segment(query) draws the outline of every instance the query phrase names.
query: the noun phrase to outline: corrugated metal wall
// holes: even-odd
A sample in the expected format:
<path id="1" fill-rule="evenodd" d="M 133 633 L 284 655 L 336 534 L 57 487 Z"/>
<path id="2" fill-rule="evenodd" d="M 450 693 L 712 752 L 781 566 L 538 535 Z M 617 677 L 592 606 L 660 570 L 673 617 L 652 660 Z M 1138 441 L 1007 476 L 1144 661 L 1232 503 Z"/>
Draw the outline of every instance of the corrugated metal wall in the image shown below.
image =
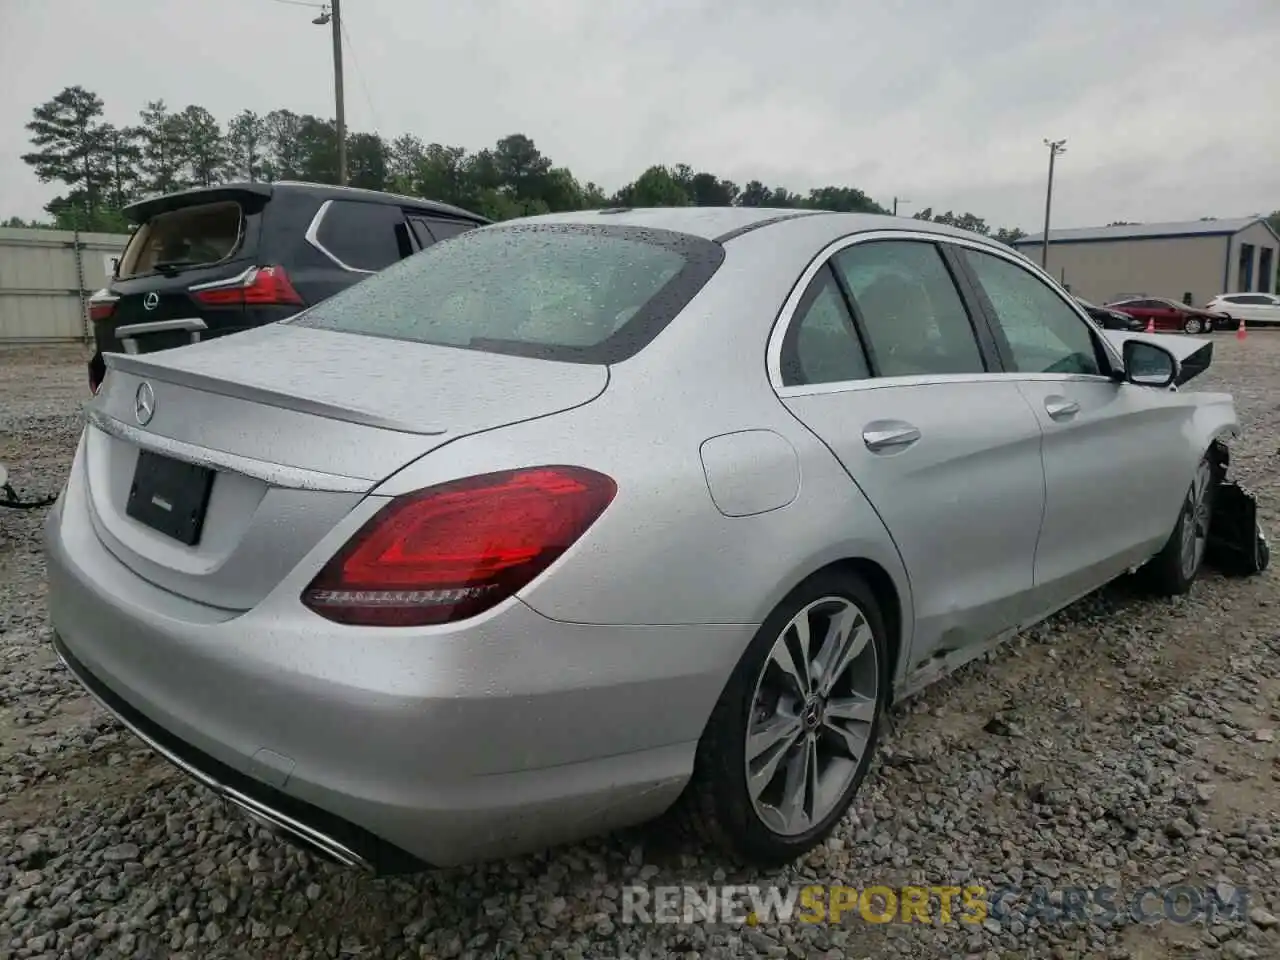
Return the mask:
<path id="1" fill-rule="evenodd" d="M 111 271 L 111 260 L 122 252 L 128 238 L 124 235 L 89 233 L 79 234 L 79 250 L 76 245 L 76 234 L 70 231 L 19 228 L 0 228 L 0 343 L 49 342 L 85 340 L 90 333 L 83 303 L 92 293 L 106 284 Z"/>

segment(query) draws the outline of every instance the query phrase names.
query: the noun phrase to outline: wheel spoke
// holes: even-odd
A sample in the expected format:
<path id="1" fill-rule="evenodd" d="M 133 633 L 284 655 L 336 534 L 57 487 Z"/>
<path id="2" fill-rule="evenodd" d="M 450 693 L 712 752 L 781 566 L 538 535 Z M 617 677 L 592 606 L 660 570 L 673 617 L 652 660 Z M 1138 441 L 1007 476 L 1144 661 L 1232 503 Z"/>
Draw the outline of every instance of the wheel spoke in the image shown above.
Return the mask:
<path id="1" fill-rule="evenodd" d="M 832 617 L 822 649 L 820 667 L 820 693 L 825 696 L 829 695 L 835 684 L 848 667 L 865 649 L 872 636 L 869 626 L 856 608 L 849 607 Z"/>
<path id="2" fill-rule="evenodd" d="M 876 710 L 876 700 L 859 694 L 850 697 L 830 699 L 827 703 L 825 713 L 828 720 L 835 720 L 857 722 L 868 724 L 874 721 Z"/>
<path id="3" fill-rule="evenodd" d="M 860 761 L 867 748 L 870 725 L 855 722 L 849 726 L 842 722 L 829 719 L 823 725 L 823 729 L 833 735 L 849 758 L 856 762 Z"/>
<path id="4" fill-rule="evenodd" d="M 1197 535 L 1203 538 L 1207 535 L 1210 524 L 1210 517 L 1211 513 L 1207 498 L 1203 498 L 1198 507 L 1196 517 L 1196 527 Z"/>
<path id="5" fill-rule="evenodd" d="M 807 614 L 799 617 L 775 644 L 771 653 L 771 660 L 783 673 L 794 688 L 794 692 L 802 701 L 811 694 L 812 684 L 809 653 L 810 637 Z M 797 659 L 787 639 L 787 633 L 795 633 L 800 651 L 800 658 Z"/>
<path id="6" fill-rule="evenodd" d="M 809 614 L 805 612 L 794 620 L 792 626 L 799 650 L 799 658 L 796 664 L 802 668 L 802 675 L 805 685 L 804 690 L 806 694 L 811 693 L 813 688 L 813 653 Z"/>
<path id="7" fill-rule="evenodd" d="M 1211 512 L 1208 500 L 1208 488 L 1213 476 L 1207 464 L 1202 463 L 1197 470 L 1187 497 L 1182 533 L 1181 554 L 1183 575 L 1189 577 L 1194 575 L 1201 561 L 1207 539 Z"/>
<path id="8" fill-rule="evenodd" d="M 753 761 L 772 748 L 781 747 L 782 752 L 794 742 L 801 732 L 801 720 L 796 716 L 776 715 L 763 724 L 754 728 L 747 740 L 746 757 L 748 761 Z"/>
<path id="9" fill-rule="evenodd" d="M 756 754 L 748 757 L 748 789 L 754 801 L 758 800 L 763 791 L 773 782 L 783 761 L 796 753 L 794 748 L 799 735 L 799 726 L 797 722 L 796 731 L 788 737 L 778 737 Z M 748 744 L 750 750 L 750 740 Z"/>
<path id="10" fill-rule="evenodd" d="M 805 807 L 805 816 L 809 824 L 818 819 L 817 815 L 819 798 L 819 777 L 821 770 L 819 762 L 818 745 L 817 736 L 806 738 L 807 754 L 806 787 L 807 801 Z"/>
<path id="11" fill-rule="evenodd" d="M 816 785 L 816 746 L 813 738 L 805 738 L 798 748 L 789 755 L 779 812 L 788 828 L 794 831 L 803 827 L 812 810 L 813 794 L 810 789 Z"/>
<path id="12" fill-rule="evenodd" d="M 1206 467 L 1202 466 L 1197 471 L 1195 476 L 1193 492 L 1194 502 L 1197 508 L 1204 502 L 1206 489 L 1208 485 L 1209 477 L 1209 471 Z"/>

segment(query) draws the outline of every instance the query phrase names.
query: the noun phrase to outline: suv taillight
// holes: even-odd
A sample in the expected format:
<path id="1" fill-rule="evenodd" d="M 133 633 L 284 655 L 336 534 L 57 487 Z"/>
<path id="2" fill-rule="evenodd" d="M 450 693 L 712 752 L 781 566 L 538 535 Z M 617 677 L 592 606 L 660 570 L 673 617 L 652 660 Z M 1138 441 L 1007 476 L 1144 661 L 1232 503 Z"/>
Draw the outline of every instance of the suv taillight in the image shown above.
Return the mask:
<path id="1" fill-rule="evenodd" d="M 98 291 L 89 298 L 87 302 L 88 315 L 91 323 L 96 323 L 108 319 L 114 312 L 119 297 L 108 293 L 105 289 Z"/>
<path id="2" fill-rule="evenodd" d="M 303 306 L 304 302 L 291 283 L 284 268 L 280 266 L 254 267 L 238 276 L 229 280 L 211 284 L 201 284 L 190 289 L 190 293 L 202 303 L 213 306 L 254 305 L 292 305 Z"/>
<path id="3" fill-rule="evenodd" d="M 615 481 L 600 473 L 573 466 L 545 466 L 483 475 L 457 480 L 394 499 L 369 520 L 311 582 L 302 595 L 304 605 L 327 620 L 354 625 L 417 626 L 450 622 L 474 616 L 507 599 L 539 575 L 587 531 L 617 494 Z"/>

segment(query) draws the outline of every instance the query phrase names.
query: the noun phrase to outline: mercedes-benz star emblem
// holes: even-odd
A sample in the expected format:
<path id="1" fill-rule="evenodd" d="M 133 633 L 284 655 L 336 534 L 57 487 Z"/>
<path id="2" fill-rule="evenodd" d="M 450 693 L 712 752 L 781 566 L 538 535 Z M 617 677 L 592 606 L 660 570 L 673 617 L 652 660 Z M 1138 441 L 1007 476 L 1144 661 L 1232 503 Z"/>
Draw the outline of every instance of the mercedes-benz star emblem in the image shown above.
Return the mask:
<path id="1" fill-rule="evenodd" d="M 809 731 L 815 731 L 822 723 L 824 714 L 823 705 L 820 699 L 814 697 L 806 705 L 802 713 L 801 718 L 805 729 Z"/>
<path id="2" fill-rule="evenodd" d="M 155 408 L 155 398 L 153 389 L 148 382 L 142 382 L 138 387 L 135 394 L 135 415 L 139 424 L 144 426 L 148 424 L 154 416 Z"/>
<path id="3" fill-rule="evenodd" d="M 143 301 L 144 308 L 149 311 L 155 309 L 158 305 L 159 301 L 159 297 L 157 293 L 153 291 L 146 294 Z"/>

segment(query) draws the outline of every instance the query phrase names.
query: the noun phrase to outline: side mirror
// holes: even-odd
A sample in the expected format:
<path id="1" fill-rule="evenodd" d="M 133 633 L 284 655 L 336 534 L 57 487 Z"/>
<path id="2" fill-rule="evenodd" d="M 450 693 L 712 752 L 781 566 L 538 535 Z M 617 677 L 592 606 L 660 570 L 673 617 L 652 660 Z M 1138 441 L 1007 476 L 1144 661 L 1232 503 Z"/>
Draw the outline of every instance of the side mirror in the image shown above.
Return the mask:
<path id="1" fill-rule="evenodd" d="M 1122 347 L 1125 378 L 1129 382 L 1137 385 L 1155 387 L 1168 387 L 1176 380 L 1178 373 L 1178 364 L 1173 354 L 1164 348 L 1142 340 L 1126 340 Z"/>

